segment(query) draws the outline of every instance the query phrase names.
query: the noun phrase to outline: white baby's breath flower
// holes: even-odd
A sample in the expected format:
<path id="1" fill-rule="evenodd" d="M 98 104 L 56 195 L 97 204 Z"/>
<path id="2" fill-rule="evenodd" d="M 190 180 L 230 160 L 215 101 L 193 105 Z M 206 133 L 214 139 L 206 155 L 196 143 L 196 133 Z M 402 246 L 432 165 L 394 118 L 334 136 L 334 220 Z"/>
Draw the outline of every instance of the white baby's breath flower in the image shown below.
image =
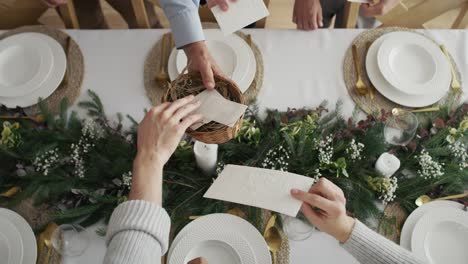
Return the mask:
<path id="1" fill-rule="evenodd" d="M 416 156 L 417 159 L 421 168 L 418 171 L 418 175 L 419 175 L 425 179 L 435 178 L 440 177 L 444 175 L 444 171 L 443 169 L 444 163 L 438 163 L 438 162 L 433 160 L 433 159 L 425 149 L 423 149 L 420 154 Z"/>
<path id="2" fill-rule="evenodd" d="M 364 148 L 364 144 L 360 143 L 361 142 L 356 143 L 355 139 L 351 139 L 353 140 L 350 143 L 350 144 L 346 150 L 346 152 L 349 156 L 352 161 L 361 160 L 361 154 Z"/>

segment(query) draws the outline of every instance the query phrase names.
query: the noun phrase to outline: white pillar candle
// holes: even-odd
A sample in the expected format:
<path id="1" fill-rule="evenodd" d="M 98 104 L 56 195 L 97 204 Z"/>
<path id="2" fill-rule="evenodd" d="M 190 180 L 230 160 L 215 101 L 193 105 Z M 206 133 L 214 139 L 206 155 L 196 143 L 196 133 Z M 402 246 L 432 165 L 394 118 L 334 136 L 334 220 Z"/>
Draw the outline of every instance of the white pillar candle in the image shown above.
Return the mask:
<path id="1" fill-rule="evenodd" d="M 391 177 L 400 167 L 400 160 L 395 156 L 389 153 L 385 152 L 385 153 L 381 154 L 376 163 L 375 166 L 376 171 L 386 177 Z"/>
<path id="2" fill-rule="evenodd" d="M 198 141 L 195 141 L 194 148 L 194 152 L 197 164 L 203 171 L 203 172 L 207 174 L 211 174 L 215 171 L 217 163 L 218 144 L 206 144 L 202 142 Z"/>

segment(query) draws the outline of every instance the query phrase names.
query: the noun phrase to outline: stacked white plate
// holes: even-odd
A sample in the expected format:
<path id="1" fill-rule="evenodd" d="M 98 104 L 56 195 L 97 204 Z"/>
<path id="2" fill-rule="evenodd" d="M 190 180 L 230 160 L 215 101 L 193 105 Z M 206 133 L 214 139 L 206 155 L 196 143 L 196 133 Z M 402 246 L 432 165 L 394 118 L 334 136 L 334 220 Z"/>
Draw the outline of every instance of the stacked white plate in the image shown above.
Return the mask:
<path id="1" fill-rule="evenodd" d="M 1 263 L 10 264 L 32 264 L 36 263 L 37 251 L 36 240 L 33 231 L 26 221 L 19 215 L 11 210 L 0 208 L 0 251 Z"/>
<path id="2" fill-rule="evenodd" d="M 448 201 L 434 201 L 423 205 L 414 211 L 407 219 L 403 227 L 400 241 L 400 245 L 407 249 L 412 251 L 416 256 L 430 264 L 443 264 L 447 263 L 456 264 L 464 264 L 468 263 L 468 253 L 467 249 L 468 241 L 468 212 L 462 210 L 464 206 L 459 203 Z"/>
<path id="3" fill-rule="evenodd" d="M 236 34 L 232 34 L 228 36 L 224 36 L 222 32 L 218 29 L 205 29 L 206 44 L 211 55 L 224 74 L 231 78 L 238 85 L 242 92 L 245 92 L 250 86 L 254 79 L 256 71 L 256 62 L 254 54 L 252 50 L 244 40 Z M 174 48 L 171 53 L 168 62 L 168 72 L 171 80 L 175 80 L 187 65 L 187 58 L 183 50 L 178 50 Z"/>
<path id="4" fill-rule="evenodd" d="M 200 257 L 204 257 L 210 263 L 237 264 L 271 264 L 271 260 L 267 245 L 262 236 L 256 228 L 244 219 L 228 214 L 212 214 L 198 218 L 183 228 L 174 240 L 168 254 L 168 264 L 185 264 L 191 260 Z"/>
<path id="5" fill-rule="evenodd" d="M 444 97 L 448 90 L 451 79 L 450 65 L 447 59 L 437 44 L 420 34 L 411 32 L 393 32 L 384 35 L 377 39 L 370 47 L 366 57 L 366 69 L 370 80 L 379 92 L 388 99 L 398 104 L 410 107 L 423 107 L 437 102 Z"/>
<path id="6" fill-rule="evenodd" d="M 6 38 L 0 41 L 0 103 L 10 108 L 18 107 L 27 107 L 36 104 L 39 98 L 46 98 L 51 95 L 60 84 L 64 76 L 67 63 L 65 54 L 61 45 L 54 39 L 44 34 L 28 32 L 14 35 Z"/>

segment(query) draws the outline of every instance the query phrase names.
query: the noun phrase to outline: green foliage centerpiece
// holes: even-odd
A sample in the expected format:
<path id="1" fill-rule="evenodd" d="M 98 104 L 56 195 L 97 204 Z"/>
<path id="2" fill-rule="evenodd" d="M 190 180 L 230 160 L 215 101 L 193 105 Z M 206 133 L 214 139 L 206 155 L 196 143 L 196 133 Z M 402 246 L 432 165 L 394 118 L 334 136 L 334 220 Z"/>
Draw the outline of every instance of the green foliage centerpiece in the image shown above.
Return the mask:
<path id="1" fill-rule="evenodd" d="M 383 212 L 377 208 L 379 203 L 398 203 L 409 212 L 415 209 L 414 200 L 421 195 L 439 196 L 464 192 L 468 185 L 467 155 L 468 105 L 464 104 L 454 111 L 442 110 L 430 116 L 420 125 L 417 135 L 407 147 L 390 146 L 384 141 L 383 130 L 388 113 L 382 112 L 377 117 L 371 116 L 358 122 L 355 118 L 344 119 L 341 115 L 339 103 L 331 113 L 322 105 L 314 109 L 291 109 L 285 112 L 269 110 L 265 119 L 259 119 L 256 109 L 250 109 L 243 122 L 238 137 L 219 146 L 218 171 L 226 164 L 235 164 L 287 171 L 315 178 L 326 177 L 343 189 L 350 214 L 364 221 L 372 217 L 380 218 Z M 45 121 L 38 125 L 26 120 L 16 121 L 1 119 L 0 160 L 0 193 L 19 187 L 20 192 L 0 198 L 0 204 L 11 207 L 32 196 L 36 205 L 46 203 L 54 206 L 53 220 L 59 223 L 77 221 L 84 225 L 92 224 L 101 219 L 108 220 L 114 208 L 120 203 L 126 201 L 131 183 L 133 159 L 136 153 L 136 130 L 137 122 L 127 115 L 133 124 L 129 130 L 123 130 L 123 116 L 118 114 L 118 122 L 113 123 L 107 119 L 101 102 L 95 93 L 89 91 L 90 101 L 79 104 L 88 111 L 87 117 L 81 120 L 76 113 L 67 114 L 67 101 L 62 101 L 62 113 L 57 116 L 51 115 L 44 104 L 40 104 L 41 114 Z M 178 148 L 164 169 L 164 206 L 171 216 L 176 230 L 186 224 L 189 216 L 221 212 L 240 206 L 202 197 L 213 181 L 213 176 L 206 176 L 196 165 L 191 142 L 188 138 L 181 142 Z M 379 175 L 374 168 L 377 158 L 384 152 L 391 152 L 401 160 L 401 168 L 391 177 Z M 242 207 L 251 222 L 260 228 L 259 209 Z"/>

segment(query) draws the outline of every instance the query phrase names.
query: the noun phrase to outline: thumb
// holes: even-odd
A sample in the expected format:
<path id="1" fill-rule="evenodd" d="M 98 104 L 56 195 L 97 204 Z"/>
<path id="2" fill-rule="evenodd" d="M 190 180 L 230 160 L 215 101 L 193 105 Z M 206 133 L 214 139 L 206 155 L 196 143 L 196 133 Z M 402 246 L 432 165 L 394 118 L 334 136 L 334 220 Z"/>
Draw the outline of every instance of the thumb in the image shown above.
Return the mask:
<path id="1" fill-rule="evenodd" d="M 215 85 L 214 77 L 212 67 L 211 69 L 210 63 L 205 63 L 204 65 L 203 63 L 200 69 L 200 73 L 203 81 L 204 86 L 208 89 L 214 89 Z"/>

